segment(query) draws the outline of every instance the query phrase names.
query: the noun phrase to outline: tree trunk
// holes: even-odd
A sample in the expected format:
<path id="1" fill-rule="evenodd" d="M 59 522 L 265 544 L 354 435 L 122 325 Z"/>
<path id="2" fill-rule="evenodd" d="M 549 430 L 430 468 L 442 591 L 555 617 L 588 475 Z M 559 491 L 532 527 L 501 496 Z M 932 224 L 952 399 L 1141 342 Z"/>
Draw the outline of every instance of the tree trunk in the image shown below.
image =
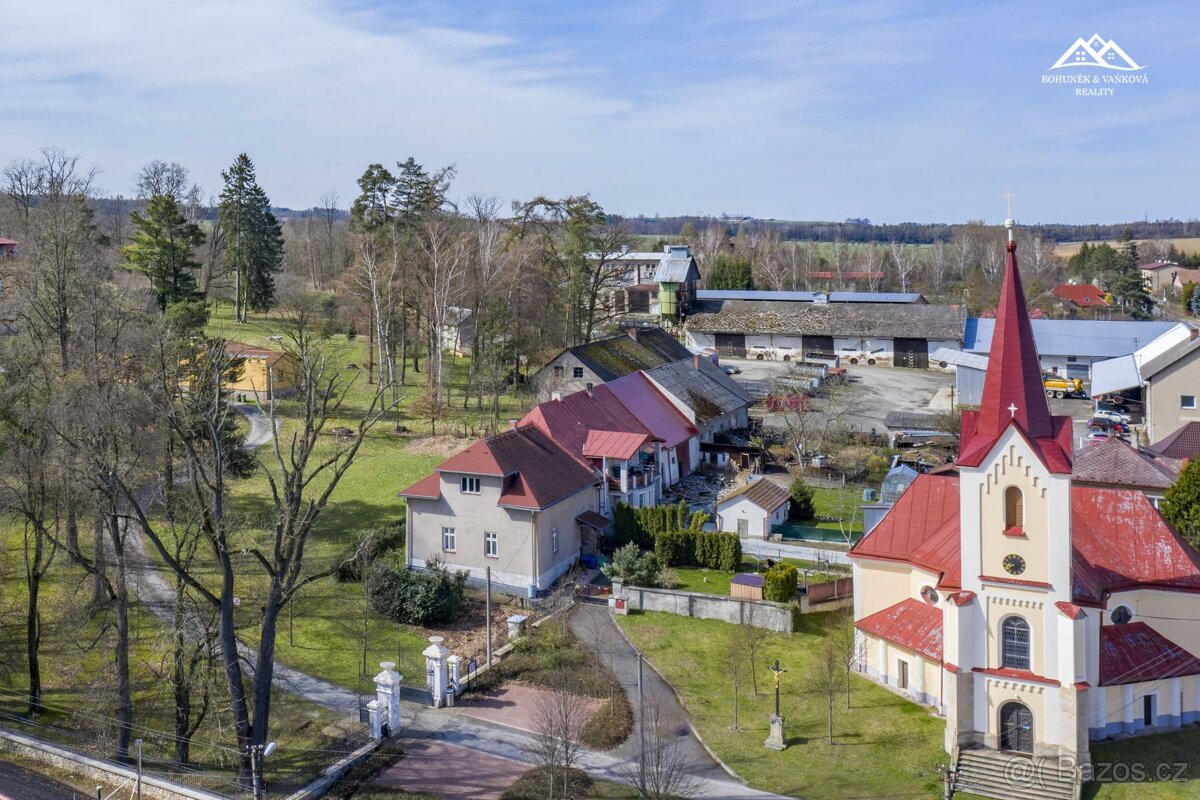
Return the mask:
<path id="1" fill-rule="evenodd" d="M 271 687 L 273 679 L 274 661 L 278 616 L 282 609 L 280 605 L 280 588 L 274 580 L 263 610 L 260 639 L 255 664 L 253 679 L 254 724 L 253 729 L 253 744 L 261 746 L 267 742 L 271 703 Z"/>
<path id="2" fill-rule="evenodd" d="M 28 603 L 26 625 L 26 638 L 29 688 L 27 713 L 32 717 L 42 712 L 42 685 L 40 671 L 40 620 L 39 611 L 40 575 L 37 570 L 40 563 L 40 552 L 41 546 L 39 537 L 39 544 L 35 545 L 36 556 L 33 569 L 28 572 Z"/>
<path id="3" fill-rule="evenodd" d="M 367 355 L 368 371 L 367 382 L 369 386 L 374 383 L 375 334 L 374 304 L 369 305 L 368 334 L 368 351 Z"/>
<path id="4" fill-rule="evenodd" d="M 117 676 L 117 720 L 118 726 L 117 759 L 123 761 L 128 759 L 129 745 L 131 740 L 133 707 L 129 659 L 130 634 L 129 629 L 129 608 L 121 521 L 115 512 L 109 516 L 109 529 L 113 547 L 115 574 L 113 597 L 117 622 L 117 638 L 115 655 Z"/>
<path id="5" fill-rule="evenodd" d="M 93 542 L 93 587 L 91 605 L 93 609 L 99 609 L 105 606 L 108 602 L 106 545 L 104 540 L 105 536 L 105 526 L 104 517 L 98 505 L 94 517 Z"/>
<path id="6" fill-rule="evenodd" d="M 173 617 L 173 646 L 172 677 L 174 701 L 175 733 L 175 759 L 178 764 L 187 764 L 190 757 L 191 687 L 186 661 L 186 632 L 183 608 L 183 597 L 184 585 L 182 580 L 177 579 Z"/>

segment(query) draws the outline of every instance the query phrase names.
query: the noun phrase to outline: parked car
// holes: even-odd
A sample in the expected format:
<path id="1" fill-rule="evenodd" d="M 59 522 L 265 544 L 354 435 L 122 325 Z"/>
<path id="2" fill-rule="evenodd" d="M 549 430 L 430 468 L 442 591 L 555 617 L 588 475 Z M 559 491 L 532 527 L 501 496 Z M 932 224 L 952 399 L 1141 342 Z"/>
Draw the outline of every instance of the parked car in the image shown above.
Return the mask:
<path id="1" fill-rule="evenodd" d="M 1128 424 L 1118 421 L 1105 418 L 1094 418 L 1089 421 L 1087 426 L 1089 431 L 1098 430 L 1112 432 L 1123 437 L 1128 435 L 1130 428 Z"/>
<path id="2" fill-rule="evenodd" d="M 1098 428 L 1094 429 L 1089 428 L 1089 432 L 1086 438 L 1089 445 L 1094 445 L 1114 437 L 1114 432 L 1107 430 Z"/>
<path id="3" fill-rule="evenodd" d="M 1120 423 L 1127 425 L 1131 422 L 1131 416 L 1127 413 L 1111 408 L 1099 407 L 1093 413 L 1093 419 L 1105 419 Z"/>
<path id="4" fill-rule="evenodd" d="M 723 371 L 728 375 L 736 375 L 741 373 L 740 368 L 735 365 L 730 364 L 723 367 Z"/>

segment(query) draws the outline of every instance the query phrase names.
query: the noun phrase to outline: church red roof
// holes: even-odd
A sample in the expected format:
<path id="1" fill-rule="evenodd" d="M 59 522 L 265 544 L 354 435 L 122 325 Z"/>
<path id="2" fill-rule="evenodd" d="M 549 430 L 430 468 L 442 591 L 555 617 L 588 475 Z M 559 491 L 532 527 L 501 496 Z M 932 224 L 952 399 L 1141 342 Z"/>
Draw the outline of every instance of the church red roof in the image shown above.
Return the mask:
<path id="1" fill-rule="evenodd" d="M 1016 244 L 1009 240 L 988 366 L 980 407 L 977 412 L 964 412 L 962 420 L 962 441 L 958 463 L 965 466 L 979 466 L 1010 425 L 1020 431 L 1051 472 L 1068 474 L 1071 470 L 1071 426 L 1069 417 L 1051 417 L 1042 382 L 1040 365 L 1016 261 Z"/>
<path id="2" fill-rule="evenodd" d="M 1200 556 L 1169 527 L 1150 502 L 1140 491 L 1086 486 L 1072 486 L 1073 601 L 1078 604 L 1094 606 L 1103 602 L 1106 593 L 1144 586 L 1173 590 L 1200 592 Z M 852 548 L 851 556 L 908 563 L 939 575 L 938 588 L 953 590 L 961 587 L 961 568 L 958 476 L 920 475 L 875 527 Z"/>
<path id="3" fill-rule="evenodd" d="M 1200 674 L 1200 660 L 1182 647 L 1168 639 L 1144 622 L 1132 622 L 1121 625 L 1105 625 L 1100 632 L 1100 686 L 1159 680 L 1186 675 Z"/>
<path id="4" fill-rule="evenodd" d="M 864 618 L 854 624 L 857 629 L 885 640 L 930 659 L 941 662 L 943 653 L 942 612 L 935 607 L 918 600 L 910 598 Z"/>

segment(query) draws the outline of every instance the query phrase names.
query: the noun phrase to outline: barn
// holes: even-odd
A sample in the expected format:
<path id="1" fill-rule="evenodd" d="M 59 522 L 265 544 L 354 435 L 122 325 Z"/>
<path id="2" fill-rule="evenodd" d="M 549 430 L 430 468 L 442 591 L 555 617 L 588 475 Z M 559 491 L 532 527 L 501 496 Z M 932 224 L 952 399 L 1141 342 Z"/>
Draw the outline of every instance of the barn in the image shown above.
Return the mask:
<path id="1" fill-rule="evenodd" d="M 688 349 L 696 351 L 714 347 L 722 356 L 788 361 L 839 358 L 843 364 L 865 364 L 927 369 L 930 353 L 940 347 L 960 347 L 966 316 L 961 307 L 902 300 L 865 302 L 859 298 L 868 293 L 844 293 L 858 297 L 841 302 L 833 299 L 839 292 L 829 295 L 827 300 L 713 298 L 703 291 L 686 325 Z M 767 294 L 807 294 L 811 293 L 762 293 Z"/>

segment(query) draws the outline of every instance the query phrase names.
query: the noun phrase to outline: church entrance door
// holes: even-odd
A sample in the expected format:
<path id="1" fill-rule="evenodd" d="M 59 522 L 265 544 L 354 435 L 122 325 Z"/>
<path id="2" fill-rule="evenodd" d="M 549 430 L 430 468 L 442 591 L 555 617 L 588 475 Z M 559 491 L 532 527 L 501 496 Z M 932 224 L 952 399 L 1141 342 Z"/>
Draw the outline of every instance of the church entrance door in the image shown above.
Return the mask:
<path id="1" fill-rule="evenodd" d="M 1033 718 L 1028 708 L 1019 702 L 1008 702 L 1000 708 L 1000 750 L 1032 754 L 1034 737 Z"/>

